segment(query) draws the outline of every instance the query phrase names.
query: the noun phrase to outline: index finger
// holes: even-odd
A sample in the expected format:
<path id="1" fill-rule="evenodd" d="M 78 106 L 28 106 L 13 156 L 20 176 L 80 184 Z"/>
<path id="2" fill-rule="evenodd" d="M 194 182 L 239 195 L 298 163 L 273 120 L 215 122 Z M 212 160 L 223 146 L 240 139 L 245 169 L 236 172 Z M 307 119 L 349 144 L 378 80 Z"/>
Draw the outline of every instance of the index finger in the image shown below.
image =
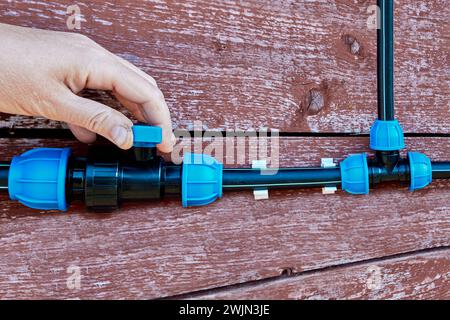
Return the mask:
<path id="1" fill-rule="evenodd" d="M 157 148 L 162 152 L 171 152 L 174 144 L 174 136 L 172 132 L 172 123 L 168 106 L 165 101 L 164 96 L 160 89 L 151 83 L 141 75 L 111 57 L 111 59 L 102 59 L 90 64 L 88 78 L 86 82 L 86 87 L 91 89 L 106 90 L 110 90 L 116 92 L 121 96 L 131 102 L 141 105 L 146 122 L 152 125 L 161 127 L 163 131 L 163 138 L 162 142 Z"/>

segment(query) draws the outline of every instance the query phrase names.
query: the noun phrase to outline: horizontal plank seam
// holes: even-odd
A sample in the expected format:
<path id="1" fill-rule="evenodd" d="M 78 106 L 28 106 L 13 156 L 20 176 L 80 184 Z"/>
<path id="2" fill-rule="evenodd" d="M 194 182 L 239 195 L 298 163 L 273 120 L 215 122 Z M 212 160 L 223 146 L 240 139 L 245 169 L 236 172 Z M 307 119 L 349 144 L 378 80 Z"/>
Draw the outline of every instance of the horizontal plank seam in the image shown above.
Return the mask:
<path id="1" fill-rule="evenodd" d="M 161 300 L 184 299 L 194 299 L 206 295 L 222 293 L 227 291 L 236 289 L 249 288 L 260 285 L 267 284 L 276 283 L 282 280 L 293 279 L 303 276 L 311 275 L 329 271 L 340 270 L 345 268 L 359 266 L 367 264 L 379 263 L 402 258 L 408 258 L 423 254 L 427 254 L 450 250 L 450 246 L 440 246 L 438 247 L 428 248 L 385 256 L 362 260 L 346 263 L 326 266 L 321 268 L 313 269 L 295 273 L 286 272 L 278 276 L 255 280 L 242 283 L 234 284 L 213 288 L 195 291 L 187 293 L 159 298 Z"/>
<path id="2" fill-rule="evenodd" d="M 0 128 L 0 138 L 19 139 L 19 138 L 50 139 L 67 139 L 76 140 L 70 130 L 66 129 L 62 129 L 54 128 L 56 129 L 40 128 L 20 128 L 16 129 L 6 128 Z M 275 133 L 281 137 L 308 137 L 312 138 L 317 137 L 317 138 L 324 137 L 339 137 L 344 138 L 349 137 L 353 138 L 368 137 L 370 136 L 368 134 L 348 133 L 318 132 L 280 132 Z M 450 133 L 405 133 L 405 137 L 428 138 L 450 138 Z M 209 131 L 201 131 L 202 137 L 205 133 L 209 133 L 213 132 L 222 134 L 223 136 L 235 134 L 249 134 L 249 132 L 211 130 Z M 193 138 L 194 136 L 194 131 L 187 131 Z M 271 137 L 271 131 L 267 132 L 267 136 Z M 260 133 L 263 131 L 253 131 L 256 133 Z M 200 132 L 196 132 L 197 136 Z"/>

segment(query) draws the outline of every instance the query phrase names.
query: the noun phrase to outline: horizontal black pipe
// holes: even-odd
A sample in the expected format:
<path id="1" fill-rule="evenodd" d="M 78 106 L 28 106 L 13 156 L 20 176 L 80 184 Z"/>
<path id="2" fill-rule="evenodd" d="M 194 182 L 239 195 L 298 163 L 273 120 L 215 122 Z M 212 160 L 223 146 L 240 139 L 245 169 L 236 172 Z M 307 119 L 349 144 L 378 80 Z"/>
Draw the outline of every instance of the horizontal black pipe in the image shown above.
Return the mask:
<path id="1" fill-rule="evenodd" d="M 275 189 L 282 188 L 309 188 L 333 186 L 339 186 L 341 182 L 340 168 L 327 169 L 321 168 L 281 168 L 273 173 L 261 174 L 261 169 L 224 169 L 223 176 L 223 190 L 239 190 L 263 188 Z M 393 170 L 388 170 L 386 167 L 375 162 L 369 166 L 370 180 L 372 186 L 384 182 L 395 181 L 404 182 L 408 182 L 410 178 L 409 166 L 407 161 L 403 160 L 397 164 Z M 433 179 L 450 179 L 450 162 L 434 162 L 432 166 Z"/>
<path id="2" fill-rule="evenodd" d="M 34 128 L 16 128 L 12 129 L 6 128 L 0 128 L 0 138 L 15 139 L 54 139 L 54 141 L 69 140 L 77 141 L 69 129 L 62 129 L 54 128 L 56 129 Z M 369 137 L 369 133 L 321 132 L 277 132 L 276 135 L 280 137 L 309 137 L 314 138 L 323 137 L 327 138 L 342 137 L 358 138 L 363 137 Z M 404 137 L 418 137 L 416 138 L 430 137 L 434 138 L 439 137 L 446 138 L 450 137 L 450 133 L 444 132 L 435 133 L 423 132 L 406 132 Z M 203 135 L 209 131 L 187 131 L 186 134 L 190 134 L 190 136 L 194 136 L 194 133 Z M 232 134 L 240 135 L 244 135 L 249 133 L 236 131 Z M 224 135 L 232 133 L 226 131 L 216 131 Z M 268 137 L 274 136 L 270 131 L 266 133 Z"/>
<path id="3" fill-rule="evenodd" d="M 324 168 L 284 168 L 274 171 L 261 171 L 261 169 L 224 169 L 223 176 L 223 189 L 228 190 L 232 189 L 237 190 L 261 188 L 293 188 L 297 187 L 308 188 L 332 186 L 336 186 L 341 184 L 341 174 L 339 168 L 326 169 Z"/>
<path id="4" fill-rule="evenodd" d="M 263 188 L 310 188 L 332 186 L 339 186 L 341 182 L 340 168 L 333 168 L 329 169 L 321 168 L 282 168 L 272 172 L 270 171 L 265 174 L 261 174 L 261 169 L 224 169 L 223 176 L 223 186 L 224 190 L 241 190 Z M 381 182 L 392 181 L 401 181 L 410 180 L 405 178 L 409 173 L 407 163 L 401 163 L 391 173 L 381 167 L 373 164 L 369 166 L 372 186 Z M 164 188 L 163 194 L 167 196 L 173 196 L 181 193 L 180 185 L 181 181 L 181 168 L 177 166 L 169 166 L 164 167 L 161 184 Z M 69 176 L 68 191 L 72 199 L 84 200 L 84 184 L 85 166 L 81 166 L 78 171 L 80 172 L 79 178 L 74 180 L 76 170 L 71 170 Z M 141 198 L 145 199 L 150 198 L 150 187 L 142 182 L 140 170 L 124 171 L 124 185 L 133 187 L 132 190 L 146 185 L 142 192 L 146 195 Z M 433 179 L 450 179 L 450 162 L 432 162 L 432 169 Z M 4 193 L 8 193 L 8 178 L 10 162 L 0 162 L 0 192 Z M 132 199 L 136 196 L 127 196 L 127 191 L 121 194 L 124 198 Z M 127 181 L 133 182 L 137 186 L 131 185 Z M 74 197 L 75 193 L 80 195 Z M 153 185 L 161 185 L 159 183 Z"/>
<path id="5" fill-rule="evenodd" d="M 432 169 L 433 179 L 450 179 L 450 162 L 433 162 L 432 165 Z"/>

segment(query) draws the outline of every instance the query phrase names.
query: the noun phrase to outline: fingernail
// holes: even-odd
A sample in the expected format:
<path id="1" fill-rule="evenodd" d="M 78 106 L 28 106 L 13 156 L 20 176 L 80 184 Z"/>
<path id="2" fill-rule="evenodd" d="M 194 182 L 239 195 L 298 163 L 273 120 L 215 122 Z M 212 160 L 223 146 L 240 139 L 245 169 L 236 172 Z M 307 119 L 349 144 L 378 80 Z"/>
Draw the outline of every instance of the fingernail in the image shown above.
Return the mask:
<path id="1" fill-rule="evenodd" d="M 112 138 L 115 143 L 119 146 L 124 146 L 128 141 L 129 139 L 129 135 L 130 133 L 128 129 L 122 126 L 117 126 L 113 128 L 112 133 Z"/>

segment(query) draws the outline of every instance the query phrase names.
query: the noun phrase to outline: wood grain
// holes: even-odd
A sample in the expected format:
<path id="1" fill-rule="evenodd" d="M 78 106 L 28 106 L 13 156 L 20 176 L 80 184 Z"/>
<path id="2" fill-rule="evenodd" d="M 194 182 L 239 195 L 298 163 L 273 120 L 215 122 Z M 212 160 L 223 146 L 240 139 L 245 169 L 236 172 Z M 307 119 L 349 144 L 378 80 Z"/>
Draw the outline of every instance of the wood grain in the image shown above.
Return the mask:
<path id="1" fill-rule="evenodd" d="M 288 132 L 368 132 L 376 114 L 376 32 L 367 29 L 368 7 L 376 1 L 335 0 L 331 1 L 276 1 L 270 0 L 212 1 L 202 0 L 180 1 L 128 1 L 122 0 L 106 2 L 97 1 L 77 1 L 83 18 L 80 32 L 89 36 L 111 51 L 125 58 L 155 77 L 165 93 L 177 128 L 192 128 L 194 121 L 201 120 L 204 127 L 224 130 L 269 127 Z M 411 1 L 400 0 L 396 2 L 396 62 L 395 67 L 397 114 L 407 132 L 446 133 L 450 132 L 450 103 L 448 98 L 450 94 L 450 30 L 449 26 L 450 10 L 446 0 Z M 70 0 L 52 1 L 4 1 L 0 3 L 0 22 L 63 31 L 67 31 L 67 7 L 75 3 Z M 57 127 L 61 124 L 38 119 L 4 115 L 2 121 L 3 127 Z M 117 108 L 121 107 L 106 94 L 93 94 L 95 98 Z"/>
<path id="2" fill-rule="evenodd" d="M 257 300 L 284 299 L 384 299 L 415 299 L 419 300 L 438 299 L 446 300 L 450 299 L 450 249 L 444 249 L 428 253 L 414 254 L 397 258 L 358 264 L 354 266 L 346 266 L 323 271 L 314 272 L 310 274 L 286 277 L 258 284 L 254 284 L 237 288 L 231 288 L 213 293 L 193 296 L 197 299 L 253 299 Z"/>
<path id="3" fill-rule="evenodd" d="M 450 246 L 449 182 L 436 182 L 427 189 L 414 193 L 391 185 L 375 190 L 368 197 L 355 197 L 339 192 L 335 195 L 325 196 L 318 190 L 289 190 L 272 192 L 270 201 L 255 202 L 250 192 L 225 194 L 221 201 L 204 208 L 182 209 L 178 200 L 144 204 L 127 204 L 115 214 L 105 216 L 89 214 L 79 205 L 73 206 L 68 214 L 43 214 L 9 201 L 2 202 L 0 217 L 0 298 L 158 298 L 278 276 L 286 270 L 296 273 L 431 248 Z M 321 157 L 342 158 L 342 154 L 366 151 L 367 138 L 299 138 L 283 138 L 280 143 L 281 162 L 286 166 L 318 165 Z M 1 139 L 4 158 L 36 146 L 54 146 L 79 145 L 72 141 L 27 139 Z M 448 159 L 450 146 L 446 138 L 406 139 L 411 149 L 426 152 L 436 161 Z M 82 276 L 80 289 L 68 289 L 67 284 L 71 266 L 79 267 Z"/>
<path id="4" fill-rule="evenodd" d="M 92 215 L 79 204 L 73 205 L 68 214 L 36 212 L 4 199 L 0 208 L 0 298 L 120 298 L 160 298 L 222 287 L 227 288 L 201 297 L 206 298 L 392 298 L 449 298 L 449 251 L 450 241 L 449 182 L 440 181 L 412 195 L 404 188 L 388 185 L 373 191 L 366 197 L 354 197 L 341 192 L 326 197 L 317 190 L 289 190 L 272 192 L 270 201 L 254 202 L 251 192 L 227 193 L 221 201 L 204 208 L 182 209 L 179 200 L 166 200 L 160 203 L 130 203 L 112 215 Z M 201 129 L 221 130 L 275 128 L 285 132 L 368 132 L 376 111 L 376 34 L 366 28 L 367 7 L 376 1 L 284 1 L 262 0 L 221 1 L 121 0 L 107 2 L 97 1 L 77 1 L 83 18 L 79 32 L 89 36 L 109 50 L 125 58 L 155 77 L 167 98 L 176 128 L 193 129 L 195 120 L 202 120 Z M 448 25 L 450 10 L 445 0 L 400 1 L 396 2 L 396 100 L 397 114 L 406 132 L 449 133 L 450 97 L 450 29 Z M 317 166 L 323 156 L 341 160 L 345 154 L 367 151 L 368 139 L 359 137 L 282 138 L 278 149 L 283 166 Z M 9 1 L 0 3 L 0 22 L 67 32 L 67 8 L 73 0 L 51 1 Z M 2 160 L 36 146 L 73 146 L 77 153 L 85 153 L 87 148 L 71 140 L 53 139 L 1 139 Z M 427 153 L 436 161 L 449 161 L 449 138 L 407 138 L 409 149 Z M 212 142 L 203 142 L 203 148 L 214 146 L 224 154 L 227 166 L 249 165 L 258 146 L 247 139 L 245 152 L 231 147 L 232 155 L 228 154 L 222 139 Z M 61 124 L 41 119 L 1 115 L 0 128 L 59 128 Z M 115 108 L 122 108 L 106 93 L 86 92 L 86 96 L 103 102 Z M 67 287 L 76 267 L 81 271 L 80 289 Z M 286 272 L 298 276 L 277 279 Z M 262 280 L 259 284 L 227 287 Z M 191 146 L 193 141 L 187 138 L 182 145 Z M 243 155 L 243 164 L 232 160 Z M 374 276 L 381 276 L 381 282 L 372 282 Z"/>

